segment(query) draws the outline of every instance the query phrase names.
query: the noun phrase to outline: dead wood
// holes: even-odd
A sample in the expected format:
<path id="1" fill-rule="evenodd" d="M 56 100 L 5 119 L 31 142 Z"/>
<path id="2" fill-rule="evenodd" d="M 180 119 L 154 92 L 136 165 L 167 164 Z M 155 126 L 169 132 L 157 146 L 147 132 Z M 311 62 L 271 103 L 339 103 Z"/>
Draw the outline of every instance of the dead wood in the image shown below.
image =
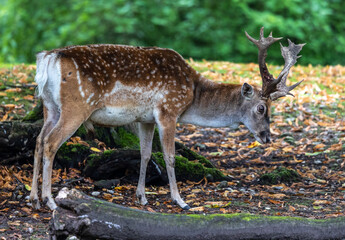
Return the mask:
<path id="1" fill-rule="evenodd" d="M 315 220 L 299 218 L 258 216 L 259 215 L 239 214 L 189 215 L 185 214 L 164 214 L 147 212 L 129 208 L 90 197 L 74 189 L 70 190 L 64 188 L 59 193 L 56 199 L 59 208 L 54 211 L 52 219 L 50 223 L 50 236 L 54 239 L 65 239 L 68 235 L 73 235 L 83 239 L 196 239 L 313 239 L 343 239 L 345 236 L 345 218 L 336 218 L 324 220 Z"/>

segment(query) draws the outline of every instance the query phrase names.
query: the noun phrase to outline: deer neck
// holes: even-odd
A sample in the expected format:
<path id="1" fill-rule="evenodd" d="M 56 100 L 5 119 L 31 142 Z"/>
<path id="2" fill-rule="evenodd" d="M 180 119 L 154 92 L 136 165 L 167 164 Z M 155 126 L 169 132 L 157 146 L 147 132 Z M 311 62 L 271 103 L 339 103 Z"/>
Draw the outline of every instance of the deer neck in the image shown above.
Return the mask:
<path id="1" fill-rule="evenodd" d="M 241 95 L 241 85 L 220 83 L 212 81 L 201 76 L 196 80 L 194 82 L 194 98 L 192 103 L 188 109 L 182 114 L 179 120 L 180 123 L 188 123 L 208 127 L 236 127 L 241 121 L 241 106 L 243 101 Z"/>

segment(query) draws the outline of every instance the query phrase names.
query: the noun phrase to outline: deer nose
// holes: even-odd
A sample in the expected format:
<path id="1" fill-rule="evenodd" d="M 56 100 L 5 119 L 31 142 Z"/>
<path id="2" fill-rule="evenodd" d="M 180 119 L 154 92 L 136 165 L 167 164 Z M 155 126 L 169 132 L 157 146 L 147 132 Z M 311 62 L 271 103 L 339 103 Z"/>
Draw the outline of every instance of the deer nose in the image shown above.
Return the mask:
<path id="1" fill-rule="evenodd" d="M 263 131 L 261 132 L 260 133 L 260 137 L 264 143 L 270 143 L 271 141 L 270 136 L 270 132 L 268 131 Z"/>

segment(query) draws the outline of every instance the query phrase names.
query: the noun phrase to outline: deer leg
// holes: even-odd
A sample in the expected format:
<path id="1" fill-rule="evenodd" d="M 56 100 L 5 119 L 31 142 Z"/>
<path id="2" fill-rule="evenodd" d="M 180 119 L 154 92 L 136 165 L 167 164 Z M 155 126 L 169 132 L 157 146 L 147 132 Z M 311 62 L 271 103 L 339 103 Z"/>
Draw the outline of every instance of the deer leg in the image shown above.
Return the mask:
<path id="1" fill-rule="evenodd" d="M 57 207 L 52 197 L 51 192 L 51 183 L 53 162 L 55 155 L 59 148 L 79 127 L 85 120 L 84 116 L 73 115 L 73 113 L 64 114 L 64 112 L 62 112 L 59 120 L 52 130 L 50 132 L 44 139 L 43 158 L 43 171 L 42 194 L 42 200 L 46 203 L 49 208 L 53 210 Z"/>
<path id="2" fill-rule="evenodd" d="M 30 200 L 32 204 L 33 208 L 38 209 L 40 208 L 40 205 L 38 195 L 38 179 L 41 166 L 41 164 L 43 153 L 43 140 L 45 136 L 49 133 L 56 123 L 59 116 L 54 111 L 50 111 L 45 107 L 43 108 L 44 116 L 44 124 L 39 135 L 38 136 L 36 140 L 36 145 L 34 157 L 34 169 L 33 174 L 32 185 L 30 195 Z"/>
<path id="3" fill-rule="evenodd" d="M 174 166 L 175 168 L 175 141 L 174 141 L 176 125 L 176 119 L 173 120 L 166 120 L 158 123 L 160 138 L 163 150 L 163 155 L 166 165 L 167 172 L 169 181 L 171 195 L 173 202 L 177 203 L 182 209 L 187 210 L 191 208 L 184 202 L 180 196 L 177 185 L 176 180 L 175 171 Z"/>
<path id="4" fill-rule="evenodd" d="M 140 148 L 141 156 L 140 173 L 136 194 L 140 203 L 140 204 L 145 205 L 147 204 L 147 200 L 145 194 L 145 181 L 147 165 L 150 159 L 151 155 L 152 148 L 152 144 L 154 129 L 155 124 L 147 123 L 139 123 L 139 128 Z"/>

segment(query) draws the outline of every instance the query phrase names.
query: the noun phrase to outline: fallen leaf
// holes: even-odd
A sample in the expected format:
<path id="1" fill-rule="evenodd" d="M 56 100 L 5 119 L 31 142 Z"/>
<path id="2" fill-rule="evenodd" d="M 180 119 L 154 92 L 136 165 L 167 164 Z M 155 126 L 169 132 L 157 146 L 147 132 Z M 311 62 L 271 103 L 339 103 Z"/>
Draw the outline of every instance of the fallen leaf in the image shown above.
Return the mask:
<path id="1" fill-rule="evenodd" d="M 267 199 L 268 201 L 274 204 L 281 204 L 282 202 L 283 201 L 279 201 L 271 199 Z"/>
<path id="2" fill-rule="evenodd" d="M 31 191 L 31 187 L 29 185 L 25 184 L 25 188 L 27 191 Z"/>
<path id="3" fill-rule="evenodd" d="M 13 88 L 5 90 L 5 92 L 20 92 L 23 90 L 20 88 Z"/>
<path id="4" fill-rule="evenodd" d="M 190 208 L 189 211 L 204 211 L 204 206 L 202 206 L 198 207 Z"/>
<path id="5" fill-rule="evenodd" d="M 90 150 L 94 152 L 102 152 L 102 151 L 94 147 L 91 147 Z"/>
<path id="6" fill-rule="evenodd" d="M 289 206 L 289 211 L 293 212 L 297 209 L 296 208 L 290 205 Z"/>
<path id="7" fill-rule="evenodd" d="M 281 193 L 276 193 L 278 194 L 270 194 L 269 197 L 272 198 L 277 199 L 281 199 L 285 197 L 286 197 L 286 195 Z"/>
<path id="8" fill-rule="evenodd" d="M 262 145 L 257 141 L 253 142 L 248 146 L 248 148 L 252 148 Z"/>
<path id="9" fill-rule="evenodd" d="M 331 202 L 327 200 L 317 200 L 313 202 L 313 205 L 318 205 L 331 204 Z"/>

